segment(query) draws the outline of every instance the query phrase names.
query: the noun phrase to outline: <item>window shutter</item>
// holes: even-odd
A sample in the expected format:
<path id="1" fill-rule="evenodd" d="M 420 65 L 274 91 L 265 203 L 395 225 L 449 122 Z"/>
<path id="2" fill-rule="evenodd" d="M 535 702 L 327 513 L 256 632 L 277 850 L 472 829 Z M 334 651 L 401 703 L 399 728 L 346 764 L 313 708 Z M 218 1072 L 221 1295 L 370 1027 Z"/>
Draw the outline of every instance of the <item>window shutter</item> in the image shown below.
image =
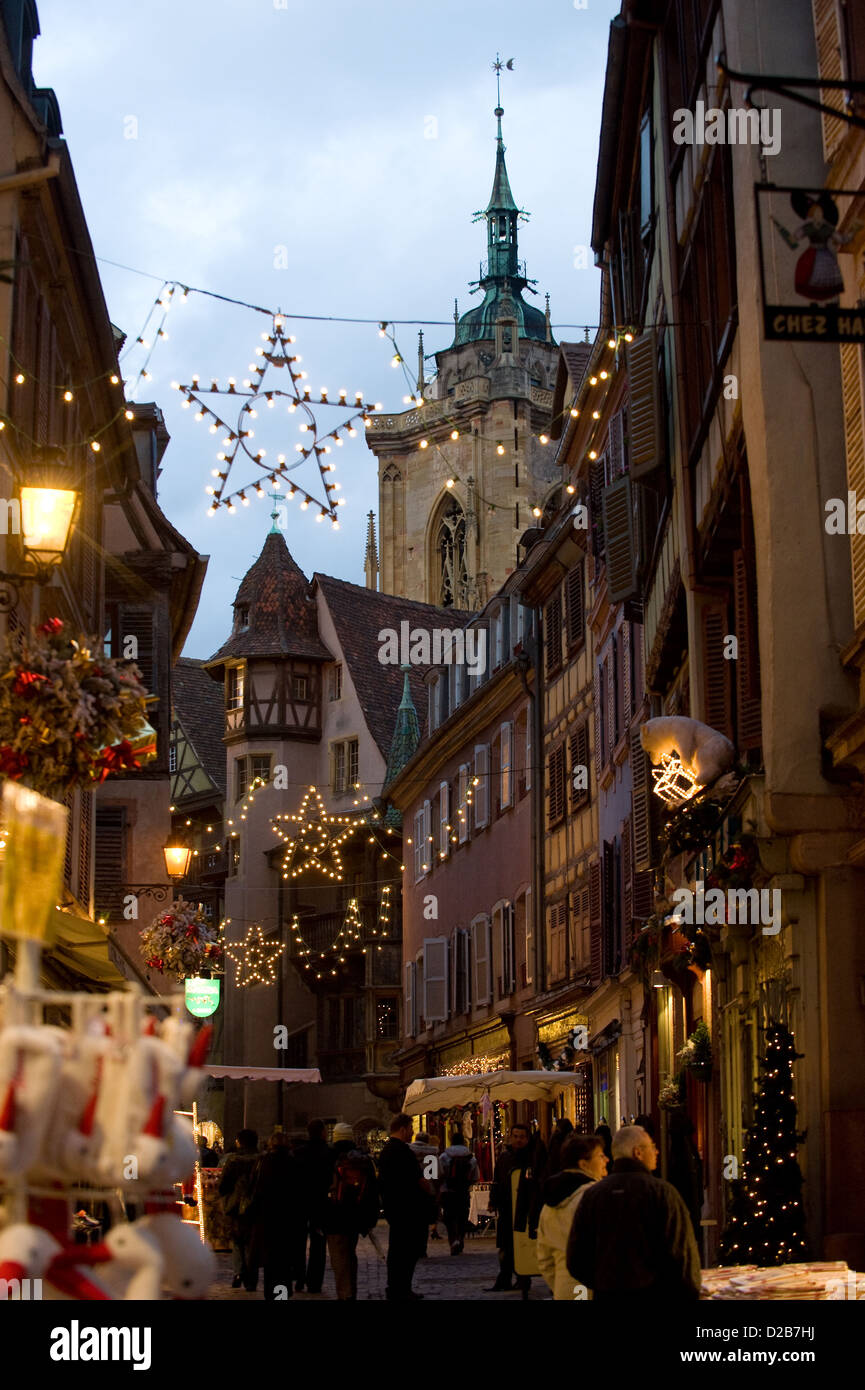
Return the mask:
<path id="1" fill-rule="evenodd" d="M 408 962 L 405 966 L 405 1026 L 407 1035 L 411 1037 L 417 1036 L 417 1020 L 415 986 L 416 966 L 414 962 Z"/>
<path id="2" fill-rule="evenodd" d="M 706 605 L 702 611 L 703 656 L 704 666 L 705 721 L 708 725 L 732 739 L 733 735 L 732 726 L 729 669 L 730 664 L 724 656 L 724 639 L 728 632 L 726 604 Z"/>
<path id="3" fill-rule="evenodd" d="M 573 648 L 585 641 L 585 623 L 583 566 L 580 562 L 569 571 L 566 581 L 566 623 L 568 648 Z"/>
<path id="4" fill-rule="evenodd" d="M 583 722 L 570 738 L 570 758 L 571 800 L 573 810 L 590 802 L 590 780 L 588 726 L 587 722 Z M 578 789 L 575 784 L 574 778 L 577 767 L 584 767 L 586 771 L 586 787 Z"/>
<path id="5" fill-rule="evenodd" d="M 653 330 L 645 332 L 626 346 L 626 366 L 628 374 L 629 404 L 629 469 L 631 478 L 636 480 L 654 471 L 662 464 L 662 442 L 656 337 Z"/>
<path id="6" fill-rule="evenodd" d="M 526 954 L 525 971 L 525 980 L 527 985 L 532 984 L 534 979 L 534 935 L 533 902 L 532 891 L 530 887 L 526 890 L 525 899 L 525 950 Z"/>
<path id="7" fill-rule="evenodd" d="M 852 343 L 842 343 L 840 348 L 842 387 L 848 478 L 848 488 L 856 493 L 858 499 L 865 499 L 865 404 L 863 400 L 863 378 L 862 374 L 863 352 L 861 345 Z M 853 591 L 854 626 L 858 627 L 865 619 L 865 538 L 857 530 L 850 538 Z"/>
<path id="8" fill-rule="evenodd" d="M 472 995 L 471 953 L 472 938 L 469 930 L 462 930 L 461 935 L 462 963 L 464 991 L 464 1011 L 467 1012 L 471 1007 L 473 995 Z"/>
<path id="9" fill-rule="evenodd" d="M 650 801 L 653 794 L 649 768 L 649 761 L 640 741 L 640 726 L 632 726 L 630 734 L 630 758 L 632 778 L 632 793 L 634 870 L 638 872 L 647 869 L 651 866 L 653 852 L 652 817 Z"/>
<path id="10" fill-rule="evenodd" d="M 602 678 L 604 669 L 601 664 L 595 667 L 594 678 L 594 746 L 596 781 L 599 786 L 605 759 L 604 754 L 604 715 L 602 699 Z"/>
<path id="11" fill-rule="evenodd" d="M 589 479 L 590 521 L 592 536 L 592 542 L 593 554 L 600 560 L 604 558 L 605 544 L 605 536 L 602 501 L 604 485 L 604 459 L 593 460 L 590 466 Z"/>
<path id="12" fill-rule="evenodd" d="M 627 816 L 622 824 L 621 835 L 621 841 L 623 920 L 623 943 L 626 948 L 630 947 L 633 933 L 633 863 L 631 818 Z"/>
<path id="13" fill-rule="evenodd" d="M 127 863 L 126 859 L 127 841 L 126 806 L 97 805 L 95 815 L 94 862 L 94 905 L 98 912 L 109 914 L 119 914 L 122 909 L 123 888 L 127 881 Z"/>
<path id="14" fill-rule="evenodd" d="M 511 805 L 513 801 L 513 725 L 510 721 L 501 725 L 500 740 L 500 805 L 502 809 Z"/>
<path id="15" fill-rule="evenodd" d="M 458 778 L 458 841 L 461 845 L 469 839 L 468 800 L 469 767 L 466 763 L 459 767 Z"/>
<path id="16" fill-rule="evenodd" d="M 525 767 L 525 786 L 527 791 L 531 789 L 532 785 L 533 732 L 533 726 L 534 706 L 531 700 L 526 708 Z"/>
<path id="17" fill-rule="evenodd" d="M 441 782 L 439 796 L 439 850 L 440 856 L 446 857 L 450 849 L 450 785 L 446 782 Z"/>
<path id="18" fill-rule="evenodd" d="M 562 819 L 565 813 L 565 747 L 563 743 L 551 753 L 548 762 L 549 790 L 548 822 L 551 827 Z"/>
<path id="19" fill-rule="evenodd" d="M 753 583 L 749 575 L 744 550 L 740 549 L 734 552 L 734 601 L 738 647 L 736 666 L 737 712 L 737 745 L 740 751 L 759 748 L 762 742 L 760 678 L 759 673 L 759 648 L 757 636 L 756 606 Z"/>
<path id="20" fill-rule="evenodd" d="M 424 814 L 422 809 L 415 813 L 414 820 L 414 862 L 415 882 L 423 877 L 424 847 Z"/>
<path id="21" fill-rule="evenodd" d="M 626 731 L 629 726 L 632 713 L 633 693 L 632 672 L 632 625 L 627 619 L 622 622 L 621 635 L 622 669 L 622 731 Z"/>
<path id="22" fill-rule="evenodd" d="M 844 77 L 842 61 L 842 30 L 837 0 L 813 0 L 813 6 L 819 76 L 830 81 L 841 81 Z M 823 149 L 826 162 L 831 162 L 847 131 L 845 121 L 822 112 Z M 845 111 L 845 93 L 838 89 L 820 89 L 820 102 L 841 111 Z"/>
<path id="23" fill-rule="evenodd" d="M 608 679 L 607 684 L 608 700 L 609 758 L 612 760 L 620 732 L 619 710 L 618 647 L 617 639 L 614 632 L 611 638 L 609 655 L 607 659 Z"/>
<path id="24" fill-rule="evenodd" d="M 445 937 L 425 939 L 423 947 L 424 962 L 423 971 L 424 997 L 424 1017 L 427 1024 L 446 1021 L 447 1017 L 448 951 L 448 943 Z"/>
<path id="25" fill-rule="evenodd" d="M 592 982 L 598 984 L 602 977 L 602 906 L 601 883 L 601 862 L 596 859 L 590 865 L 590 967 Z"/>
<path id="26" fill-rule="evenodd" d="M 634 593 L 636 572 L 631 479 L 626 475 L 619 478 L 602 492 L 602 509 L 607 558 L 607 585 L 610 601 L 617 602 L 628 598 Z"/>
<path id="27" fill-rule="evenodd" d="M 551 906 L 548 911 L 550 949 L 549 954 L 549 980 L 551 984 L 563 979 L 567 972 L 566 957 L 567 903 L 559 903 Z"/>
<path id="28" fill-rule="evenodd" d="M 135 661 L 141 672 L 144 686 L 149 693 L 156 694 L 158 677 L 154 636 L 154 611 L 151 606 L 143 604 L 123 604 L 118 605 L 119 630 L 115 654 L 122 658 L 128 638 L 135 638 L 138 654 Z"/>
<path id="29" fill-rule="evenodd" d="M 479 1004 L 489 1003 L 491 997 L 490 982 L 490 924 L 487 918 L 474 922 L 472 929 L 474 949 L 475 980 L 474 1003 Z"/>
<path id="30" fill-rule="evenodd" d="M 653 875 L 651 871 L 646 870 L 633 873 L 633 915 L 636 921 L 635 931 L 641 929 L 647 919 L 652 913 L 654 906 Z"/>
<path id="31" fill-rule="evenodd" d="M 432 829 L 432 810 L 430 800 L 426 799 L 423 805 L 423 839 L 422 862 L 426 867 L 423 872 L 429 872 L 433 865 L 434 857 L 434 845 L 431 841 Z"/>
<path id="32" fill-rule="evenodd" d="M 561 596 L 558 592 L 548 603 L 544 611 L 545 649 L 546 672 L 548 676 L 560 668 L 562 660 L 562 613 Z"/>
<path id="33" fill-rule="evenodd" d="M 479 783 L 474 789 L 474 822 L 475 828 L 483 828 L 488 824 L 489 818 L 489 745 L 477 745 L 475 749 L 474 770 Z"/>
<path id="34" fill-rule="evenodd" d="M 625 450 L 624 445 L 625 421 L 625 409 L 623 408 L 611 417 L 609 425 L 608 444 L 608 458 L 609 476 L 611 480 L 621 476 L 626 470 Z"/>

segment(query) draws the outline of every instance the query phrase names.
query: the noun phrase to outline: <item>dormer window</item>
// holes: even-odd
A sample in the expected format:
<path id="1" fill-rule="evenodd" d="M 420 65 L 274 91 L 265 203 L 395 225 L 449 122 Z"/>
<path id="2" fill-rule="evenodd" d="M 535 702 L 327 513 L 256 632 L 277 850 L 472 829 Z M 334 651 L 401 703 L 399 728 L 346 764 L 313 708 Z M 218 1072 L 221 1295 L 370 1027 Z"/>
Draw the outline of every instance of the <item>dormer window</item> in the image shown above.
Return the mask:
<path id="1" fill-rule="evenodd" d="M 239 605 L 236 610 L 236 629 L 238 633 L 243 633 L 249 630 L 249 605 Z"/>

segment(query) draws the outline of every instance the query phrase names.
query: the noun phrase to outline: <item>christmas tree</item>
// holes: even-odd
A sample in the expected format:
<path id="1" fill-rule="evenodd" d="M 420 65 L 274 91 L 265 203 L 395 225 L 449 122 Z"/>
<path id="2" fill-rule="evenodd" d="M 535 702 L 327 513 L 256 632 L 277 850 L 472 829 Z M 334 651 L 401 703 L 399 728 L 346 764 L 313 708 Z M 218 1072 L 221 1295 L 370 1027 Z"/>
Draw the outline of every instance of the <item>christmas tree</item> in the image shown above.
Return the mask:
<path id="1" fill-rule="evenodd" d="M 771 1267 L 808 1258 L 801 1193 L 803 1180 L 797 1157 L 797 1147 L 801 1137 L 796 1128 L 797 1109 L 793 1091 L 793 1064 L 797 1056 L 792 1035 L 786 1027 L 772 1024 L 766 1030 L 766 1051 L 762 1060 L 760 1084 L 755 1099 L 755 1120 L 746 1137 L 742 1177 L 734 1184 L 728 1211 L 728 1222 L 721 1239 L 721 1265 L 753 1264 Z"/>

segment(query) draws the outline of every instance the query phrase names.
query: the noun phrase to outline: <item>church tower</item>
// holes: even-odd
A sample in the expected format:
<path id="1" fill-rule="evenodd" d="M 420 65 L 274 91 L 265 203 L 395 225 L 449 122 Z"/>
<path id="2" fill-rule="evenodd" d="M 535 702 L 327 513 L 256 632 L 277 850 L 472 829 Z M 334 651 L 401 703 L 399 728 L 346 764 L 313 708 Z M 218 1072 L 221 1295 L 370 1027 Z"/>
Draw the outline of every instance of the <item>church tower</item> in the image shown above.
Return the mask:
<path id="1" fill-rule="evenodd" d="M 524 291 L 536 292 L 519 257 L 518 223 L 528 217 L 516 204 L 509 183 L 502 132 L 502 107 L 498 104 L 494 180 L 488 204 L 473 220 L 486 222 L 487 254 L 470 292 L 482 295 L 480 302 L 460 317 L 455 304 L 453 344 L 436 353 L 433 380 L 424 382 L 422 369 L 412 407 L 398 414 L 375 414 L 365 436 L 379 464 L 379 585 L 383 592 L 446 607 L 479 610 L 515 567 L 518 538 L 555 491 L 558 475 L 543 429 L 548 426 L 558 351 L 551 334 L 548 302 L 546 313 L 524 300 Z"/>

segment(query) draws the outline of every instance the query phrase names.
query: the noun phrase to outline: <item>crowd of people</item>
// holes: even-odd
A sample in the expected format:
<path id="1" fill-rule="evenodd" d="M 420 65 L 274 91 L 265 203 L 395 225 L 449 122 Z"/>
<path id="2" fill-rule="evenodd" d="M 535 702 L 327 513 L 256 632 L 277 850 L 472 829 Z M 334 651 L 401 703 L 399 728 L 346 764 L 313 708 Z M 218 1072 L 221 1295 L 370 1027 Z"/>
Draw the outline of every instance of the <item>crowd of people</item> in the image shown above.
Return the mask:
<path id="1" fill-rule="evenodd" d="M 381 1254 L 376 1229 L 382 1214 L 388 1226 L 386 1299 L 404 1302 L 424 1297 L 413 1289 L 414 1272 L 443 1221 L 452 1256 L 461 1256 L 469 1224 L 471 1189 L 479 1180 L 478 1163 L 457 1126 L 443 1152 L 423 1131 L 413 1136 L 410 1116 L 395 1115 L 377 1163 L 359 1146 L 349 1124 L 337 1124 L 328 1145 L 323 1121 L 311 1121 L 305 1142 L 293 1145 L 282 1132 L 275 1132 L 262 1153 L 254 1130 L 240 1130 L 234 1150 L 222 1160 L 219 1193 L 230 1221 L 235 1286 L 254 1291 L 262 1274 L 265 1299 L 288 1298 L 295 1292 L 321 1293 L 328 1255 L 339 1301 L 357 1299 L 358 1238 L 368 1235 Z M 603 1122 L 592 1135 L 575 1133 L 568 1120 L 559 1120 L 548 1147 L 530 1125 L 514 1123 L 496 1162 L 488 1207 L 495 1220 L 499 1271 L 490 1291 L 520 1291 L 528 1299 L 533 1276 L 541 1276 L 557 1299 L 696 1299 L 700 1288 L 700 1262 L 691 1212 L 676 1187 L 655 1175 L 659 1154 L 648 1123 L 624 1125 L 613 1134 Z M 213 1162 L 217 1155 L 203 1142 L 201 1163 Z"/>

